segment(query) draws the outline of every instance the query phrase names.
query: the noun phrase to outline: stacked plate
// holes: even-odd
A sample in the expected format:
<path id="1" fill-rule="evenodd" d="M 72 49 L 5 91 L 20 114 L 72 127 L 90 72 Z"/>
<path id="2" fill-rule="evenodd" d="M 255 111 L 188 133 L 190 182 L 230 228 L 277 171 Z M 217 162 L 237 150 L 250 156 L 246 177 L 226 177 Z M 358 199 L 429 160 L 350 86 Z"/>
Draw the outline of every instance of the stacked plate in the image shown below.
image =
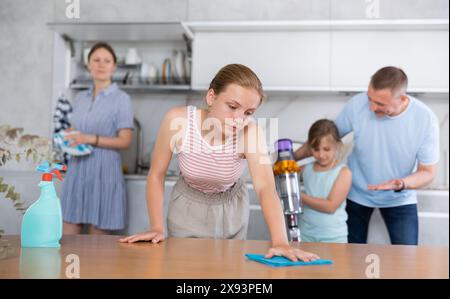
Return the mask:
<path id="1" fill-rule="evenodd" d="M 161 78 L 162 80 L 162 84 L 172 84 L 172 63 L 170 58 L 166 58 L 163 63 L 162 70 L 162 74 Z"/>
<path id="2" fill-rule="evenodd" d="M 173 73 L 175 82 L 179 84 L 187 84 L 189 80 L 188 75 L 190 73 L 188 60 L 186 55 L 184 51 L 177 50 L 174 53 Z"/>

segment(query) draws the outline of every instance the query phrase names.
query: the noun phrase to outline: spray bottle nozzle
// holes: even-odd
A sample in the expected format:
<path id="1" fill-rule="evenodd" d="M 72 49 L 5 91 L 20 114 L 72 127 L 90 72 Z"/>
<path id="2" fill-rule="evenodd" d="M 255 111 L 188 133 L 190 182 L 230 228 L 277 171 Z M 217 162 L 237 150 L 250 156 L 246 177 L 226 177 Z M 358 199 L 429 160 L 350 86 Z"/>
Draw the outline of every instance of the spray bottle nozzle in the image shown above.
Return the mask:
<path id="1" fill-rule="evenodd" d="M 44 173 L 42 177 L 43 182 L 44 181 L 52 181 L 54 175 L 60 180 L 62 181 L 62 177 L 60 171 L 61 170 L 66 172 L 67 168 L 64 164 L 58 163 L 52 163 L 52 164 L 51 168 L 50 165 L 48 161 L 46 161 L 36 167 L 36 171 Z"/>

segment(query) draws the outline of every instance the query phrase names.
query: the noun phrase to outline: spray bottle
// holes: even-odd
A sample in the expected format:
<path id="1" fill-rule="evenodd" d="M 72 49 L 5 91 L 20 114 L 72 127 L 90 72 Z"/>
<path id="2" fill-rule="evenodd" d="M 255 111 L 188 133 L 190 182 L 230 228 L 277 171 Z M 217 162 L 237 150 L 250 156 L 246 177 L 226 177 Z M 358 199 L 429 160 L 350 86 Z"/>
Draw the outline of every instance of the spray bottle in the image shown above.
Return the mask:
<path id="1" fill-rule="evenodd" d="M 50 168 L 49 162 L 44 162 L 36 168 L 37 171 L 43 173 L 41 182 L 37 185 L 42 188 L 39 199 L 28 208 L 22 220 L 21 235 L 21 243 L 22 247 L 60 247 L 59 242 L 62 236 L 62 213 L 60 201 L 56 193 L 53 181 L 54 174 L 60 180 L 62 180 L 60 170 L 66 170 L 66 166 L 61 164 L 54 163 Z"/>

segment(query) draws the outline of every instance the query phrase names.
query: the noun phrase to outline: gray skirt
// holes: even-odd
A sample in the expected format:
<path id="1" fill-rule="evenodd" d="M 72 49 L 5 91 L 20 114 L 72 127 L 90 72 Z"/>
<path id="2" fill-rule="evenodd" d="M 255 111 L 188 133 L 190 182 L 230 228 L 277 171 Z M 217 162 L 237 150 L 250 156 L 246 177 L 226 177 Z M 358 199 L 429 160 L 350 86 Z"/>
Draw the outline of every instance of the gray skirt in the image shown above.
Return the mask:
<path id="1" fill-rule="evenodd" d="M 249 217 L 249 198 L 247 189 L 241 178 L 235 185 L 225 192 L 208 194 L 193 188 L 187 184 L 181 175 L 173 189 L 167 217 L 168 237 L 214 238 L 212 239 L 246 239 Z"/>

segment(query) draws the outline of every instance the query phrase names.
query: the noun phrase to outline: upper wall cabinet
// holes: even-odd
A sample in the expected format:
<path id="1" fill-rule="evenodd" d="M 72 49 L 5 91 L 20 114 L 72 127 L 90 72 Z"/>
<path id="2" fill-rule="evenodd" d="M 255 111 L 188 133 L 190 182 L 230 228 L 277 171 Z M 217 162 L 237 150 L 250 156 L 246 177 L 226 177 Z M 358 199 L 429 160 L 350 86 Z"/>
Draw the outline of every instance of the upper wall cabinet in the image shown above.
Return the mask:
<path id="1" fill-rule="evenodd" d="M 183 36 L 185 33 L 183 26 L 180 22 L 163 22 L 141 23 L 107 23 L 87 22 L 75 23 L 53 22 L 48 24 L 49 28 L 57 33 L 74 41 L 103 41 L 138 42 L 173 41 L 183 41 Z"/>
<path id="2" fill-rule="evenodd" d="M 190 85 L 183 86 L 183 90 L 205 90 L 214 76 L 220 68 L 229 63 L 239 63 L 247 65 L 257 73 L 267 91 L 361 91 L 366 90 L 371 75 L 382 66 L 392 65 L 404 68 L 410 79 L 409 92 L 422 92 L 449 93 L 449 26 L 448 19 L 410 20 L 401 20 L 317 20 L 295 21 L 240 21 L 200 22 L 104 23 L 87 22 L 73 23 L 58 22 L 50 23 L 50 27 L 62 36 L 83 43 L 81 47 L 87 47 L 90 41 L 105 40 L 124 47 L 137 47 L 149 61 L 154 61 L 160 70 L 166 69 L 162 64 L 174 51 L 186 49 L 187 54 L 186 67 Z M 165 72 L 173 74 L 178 73 L 173 70 Z M 173 69 L 174 63 L 167 70 Z"/>
<path id="3" fill-rule="evenodd" d="M 330 83 L 329 78 L 330 67 L 329 54 L 330 41 L 328 32 L 303 32 L 198 32 L 193 40 L 192 89 L 205 89 L 219 69 L 223 66 L 230 63 L 240 63 L 246 65 L 255 71 L 263 82 L 266 90 L 322 90 L 327 89 Z"/>
<path id="4" fill-rule="evenodd" d="M 338 28 L 331 33 L 331 89 L 336 90 L 366 90 L 371 75 L 380 68 L 389 65 L 400 67 L 405 71 L 409 78 L 409 92 L 449 92 L 449 39 L 448 22 L 426 22 L 422 23 L 416 22 L 405 23 L 381 22 L 373 26 L 369 26 L 362 24 L 356 28 Z"/>
<path id="5" fill-rule="evenodd" d="M 352 20 L 310 21 L 262 21 L 186 22 L 185 26 L 193 38 L 192 89 L 206 89 L 219 68 L 229 63 L 241 63 L 249 66 L 258 74 L 264 85 L 266 90 L 285 91 L 365 91 L 371 75 L 379 68 L 389 65 L 399 66 L 404 69 L 410 78 L 409 90 L 413 92 L 429 92 L 448 93 L 449 85 L 449 72 L 448 19 L 444 20 Z"/>

